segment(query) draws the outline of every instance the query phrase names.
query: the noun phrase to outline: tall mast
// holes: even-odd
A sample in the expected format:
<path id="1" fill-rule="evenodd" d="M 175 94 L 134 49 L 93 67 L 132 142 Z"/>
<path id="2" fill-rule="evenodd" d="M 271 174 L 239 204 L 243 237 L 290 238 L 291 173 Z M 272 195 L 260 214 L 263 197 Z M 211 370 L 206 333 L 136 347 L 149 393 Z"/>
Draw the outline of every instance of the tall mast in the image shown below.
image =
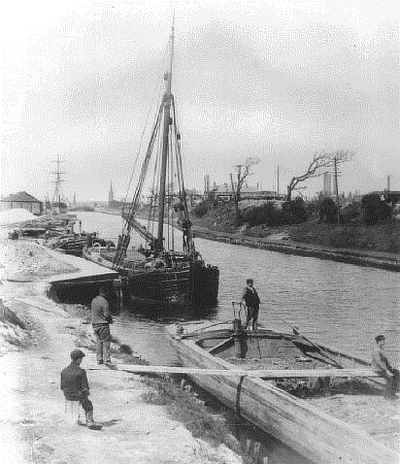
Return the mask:
<path id="1" fill-rule="evenodd" d="M 171 112 L 171 102 L 172 96 L 171 92 L 172 84 L 172 69 L 174 49 L 174 20 L 173 22 L 170 38 L 170 59 L 169 70 L 164 74 L 165 87 L 165 91 L 163 99 L 163 135 L 162 152 L 161 171 L 159 191 L 159 206 L 158 225 L 157 242 L 156 247 L 157 251 L 161 251 L 163 248 L 163 237 L 164 217 L 166 190 L 166 182 L 167 166 L 169 146 L 169 129 L 172 122 L 170 114 Z"/>
<path id="2" fill-rule="evenodd" d="M 56 175 L 55 180 L 52 182 L 56 185 L 55 186 L 53 197 L 53 202 L 56 203 L 60 204 L 62 195 L 63 195 L 62 189 L 61 185 L 64 181 L 61 176 L 61 175 L 65 173 L 60 171 L 60 166 L 63 161 L 61 160 L 59 155 L 57 155 L 57 160 L 54 160 L 55 163 L 57 163 L 57 168 L 56 172 L 51 173 Z"/>

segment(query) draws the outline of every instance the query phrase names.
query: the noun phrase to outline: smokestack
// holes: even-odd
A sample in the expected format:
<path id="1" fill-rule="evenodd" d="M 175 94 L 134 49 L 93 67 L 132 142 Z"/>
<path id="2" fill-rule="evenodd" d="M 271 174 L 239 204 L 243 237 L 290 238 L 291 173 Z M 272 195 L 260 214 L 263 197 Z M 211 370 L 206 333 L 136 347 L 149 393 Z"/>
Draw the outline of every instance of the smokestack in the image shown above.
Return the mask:
<path id="1" fill-rule="evenodd" d="M 387 191 L 390 192 L 390 187 L 391 189 L 390 184 L 390 175 L 388 175 L 387 178 Z"/>
<path id="2" fill-rule="evenodd" d="M 207 175 L 204 177 L 205 187 L 205 192 L 208 193 L 209 193 L 210 189 L 210 179 L 209 175 Z"/>

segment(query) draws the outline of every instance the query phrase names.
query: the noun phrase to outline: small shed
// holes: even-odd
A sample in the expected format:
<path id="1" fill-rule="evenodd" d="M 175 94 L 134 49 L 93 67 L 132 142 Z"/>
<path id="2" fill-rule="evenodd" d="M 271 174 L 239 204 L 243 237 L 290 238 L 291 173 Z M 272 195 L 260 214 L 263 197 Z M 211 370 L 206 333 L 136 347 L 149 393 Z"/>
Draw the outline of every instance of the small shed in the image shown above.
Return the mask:
<path id="1" fill-rule="evenodd" d="M 36 215 L 42 214 L 43 210 L 43 203 L 31 195 L 24 191 L 22 191 L 15 194 L 10 194 L 9 196 L 1 198 L 1 205 L 0 207 L 2 211 L 6 210 L 15 209 L 19 209 L 23 208 Z"/>

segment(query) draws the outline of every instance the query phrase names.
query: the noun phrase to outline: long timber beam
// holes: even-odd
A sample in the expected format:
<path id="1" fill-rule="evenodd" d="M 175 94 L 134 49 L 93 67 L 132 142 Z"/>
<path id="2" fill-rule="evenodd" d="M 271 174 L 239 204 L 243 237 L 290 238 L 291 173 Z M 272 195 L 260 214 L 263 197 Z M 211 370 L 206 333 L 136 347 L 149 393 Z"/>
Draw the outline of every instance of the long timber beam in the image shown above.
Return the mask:
<path id="1" fill-rule="evenodd" d="M 203 376 L 212 375 L 220 375 L 232 377 L 235 376 L 242 376 L 255 377 L 267 379 L 290 378 L 315 378 L 326 377 L 345 378 L 349 377 L 356 378 L 368 378 L 381 377 L 370 369 L 318 369 L 296 370 L 291 369 L 279 370 L 259 370 L 229 369 L 225 370 L 221 369 L 202 369 L 186 367 L 153 366 L 117 364 L 111 366 L 110 371 L 122 371 L 134 373 L 165 374 L 178 374 L 199 375 Z M 88 368 L 90 370 L 98 370 L 105 371 L 104 367 L 93 366 Z"/>

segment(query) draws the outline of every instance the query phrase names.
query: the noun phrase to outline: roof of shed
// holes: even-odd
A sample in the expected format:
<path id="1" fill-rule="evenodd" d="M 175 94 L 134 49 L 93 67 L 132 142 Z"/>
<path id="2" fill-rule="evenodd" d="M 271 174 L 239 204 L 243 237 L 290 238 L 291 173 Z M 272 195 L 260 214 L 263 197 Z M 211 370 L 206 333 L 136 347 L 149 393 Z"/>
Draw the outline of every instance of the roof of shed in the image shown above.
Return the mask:
<path id="1" fill-rule="evenodd" d="M 11 202 L 39 202 L 40 204 L 40 200 L 37 199 L 31 195 L 24 191 L 22 191 L 15 194 L 10 194 L 9 196 L 2 198 L 1 202 L 2 201 Z"/>

